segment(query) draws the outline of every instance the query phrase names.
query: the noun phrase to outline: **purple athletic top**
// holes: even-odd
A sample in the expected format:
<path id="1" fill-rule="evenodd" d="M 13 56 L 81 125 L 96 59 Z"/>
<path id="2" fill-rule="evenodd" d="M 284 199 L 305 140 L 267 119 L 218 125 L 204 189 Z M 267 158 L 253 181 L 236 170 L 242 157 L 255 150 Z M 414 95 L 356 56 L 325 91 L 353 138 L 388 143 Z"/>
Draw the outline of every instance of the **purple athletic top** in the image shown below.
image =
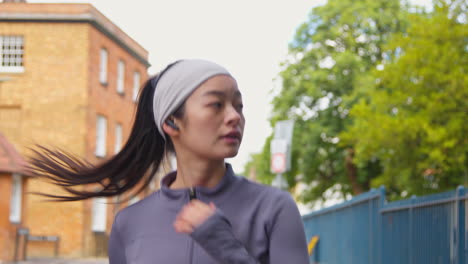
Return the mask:
<path id="1" fill-rule="evenodd" d="M 255 183 L 234 174 L 230 165 L 226 164 L 226 173 L 219 184 L 213 188 L 195 187 L 196 198 L 206 203 L 213 202 L 217 208 L 216 213 L 200 226 L 190 235 L 175 233 L 173 222 L 181 209 L 190 199 L 189 189 L 168 189 L 177 175 L 174 171 L 161 180 L 161 189 L 142 200 L 122 210 L 116 215 L 110 236 L 109 249 L 110 264 L 194 264 L 251 264 L 255 263 L 284 264 L 309 264 L 304 227 L 295 202 L 288 193 L 271 187 Z"/>

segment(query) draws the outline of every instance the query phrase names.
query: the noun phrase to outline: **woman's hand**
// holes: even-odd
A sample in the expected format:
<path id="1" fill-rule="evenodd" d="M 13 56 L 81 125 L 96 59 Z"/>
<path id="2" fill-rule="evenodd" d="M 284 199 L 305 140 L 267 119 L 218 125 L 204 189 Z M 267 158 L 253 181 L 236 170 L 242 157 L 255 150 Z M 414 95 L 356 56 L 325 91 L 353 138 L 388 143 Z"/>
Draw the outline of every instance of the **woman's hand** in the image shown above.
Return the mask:
<path id="1" fill-rule="evenodd" d="M 175 228 L 176 232 L 181 233 L 190 234 L 199 226 L 203 223 L 211 216 L 215 213 L 216 209 L 215 205 L 211 202 L 210 204 L 206 204 L 198 200 L 195 199 L 190 201 L 187 205 L 184 206 L 177 216 L 173 224 L 174 228 Z"/>

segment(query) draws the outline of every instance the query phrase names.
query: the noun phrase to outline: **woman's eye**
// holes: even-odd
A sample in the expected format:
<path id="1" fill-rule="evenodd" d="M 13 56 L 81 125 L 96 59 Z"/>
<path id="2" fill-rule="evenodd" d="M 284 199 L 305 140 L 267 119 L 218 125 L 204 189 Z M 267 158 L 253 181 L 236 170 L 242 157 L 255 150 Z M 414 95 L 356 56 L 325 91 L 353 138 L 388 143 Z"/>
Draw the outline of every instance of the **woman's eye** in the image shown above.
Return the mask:
<path id="1" fill-rule="evenodd" d="M 211 104 L 210 105 L 216 108 L 221 108 L 222 107 L 222 103 L 220 102 L 216 102 Z"/>
<path id="2" fill-rule="evenodd" d="M 242 111 L 244 106 L 243 104 L 239 104 L 236 106 L 239 111 Z"/>

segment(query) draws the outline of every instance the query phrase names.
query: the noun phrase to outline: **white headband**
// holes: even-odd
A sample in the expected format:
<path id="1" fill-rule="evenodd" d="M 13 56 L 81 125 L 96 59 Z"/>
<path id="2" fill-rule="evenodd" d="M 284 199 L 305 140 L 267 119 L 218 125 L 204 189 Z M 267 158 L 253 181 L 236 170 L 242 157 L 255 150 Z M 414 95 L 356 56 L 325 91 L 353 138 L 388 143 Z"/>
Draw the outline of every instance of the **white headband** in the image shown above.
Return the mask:
<path id="1" fill-rule="evenodd" d="M 219 65 L 209 61 L 197 59 L 191 59 L 177 62 L 161 75 L 156 85 L 153 101 L 153 112 L 155 121 L 159 131 L 163 138 L 166 139 L 162 126 L 166 119 L 178 109 L 197 87 L 210 78 L 217 75 L 231 75 L 226 69 Z"/>

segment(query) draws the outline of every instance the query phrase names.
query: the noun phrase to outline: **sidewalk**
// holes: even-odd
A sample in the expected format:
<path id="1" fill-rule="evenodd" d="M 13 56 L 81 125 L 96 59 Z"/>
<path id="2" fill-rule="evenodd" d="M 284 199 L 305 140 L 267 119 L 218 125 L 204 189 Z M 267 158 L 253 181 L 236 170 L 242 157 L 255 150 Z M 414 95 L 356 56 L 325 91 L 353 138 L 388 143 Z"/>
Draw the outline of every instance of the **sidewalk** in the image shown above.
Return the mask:
<path id="1" fill-rule="evenodd" d="M 100 259 L 33 259 L 26 261 L 18 261 L 17 264 L 108 264 L 108 259 L 104 258 Z M 14 262 L 8 262 L 4 264 L 14 264 Z M 1 262 L 0 260 L 0 264 L 2 264 Z"/>

